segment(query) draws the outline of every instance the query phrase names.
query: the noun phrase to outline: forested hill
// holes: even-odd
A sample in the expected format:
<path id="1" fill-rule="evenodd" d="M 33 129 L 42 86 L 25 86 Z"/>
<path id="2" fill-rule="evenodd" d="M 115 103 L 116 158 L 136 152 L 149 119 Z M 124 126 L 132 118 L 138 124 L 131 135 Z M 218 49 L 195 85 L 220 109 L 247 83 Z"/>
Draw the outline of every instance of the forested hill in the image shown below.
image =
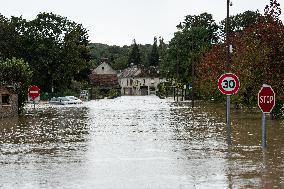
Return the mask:
<path id="1" fill-rule="evenodd" d="M 136 41 L 134 40 L 133 44 L 130 46 L 125 45 L 121 47 L 115 45 L 111 46 L 106 44 L 96 43 L 91 43 L 89 44 L 91 55 L 91 62 L 93 67 L 95 67 L 100 64 L 102 58 L 108 58 L 107 62 L 116 70 L 121 70 L 129 66 L 130 63 L 138 64 L 142 65 L 147 66 L 151 65 L 150 61 L 155 53 L 151 52 L 153 51 L 153 46 L 156 46 L 155 42 L 156 38 L 155 37 L 153 45 L 149 44 L 142 45 L 140 44 L 136 44 Z M 156 56 L 159 58 L 157 54 Z"/>
<path id="2" fill-rule="evenodd" d="M 130 47 L 128 46 L 121 47 L 119 46 L 111 46 L 106 44 L 96 43 L 91 43 L 89 44 L 90 48 L 91 58 L 92 66 L 95 67 L 99 65 L 101 61 L 102 58 L 108 58 L 108 63 L 115 69 L 122 69 L 125 67 L 127 67 L 128 56 Z"/>

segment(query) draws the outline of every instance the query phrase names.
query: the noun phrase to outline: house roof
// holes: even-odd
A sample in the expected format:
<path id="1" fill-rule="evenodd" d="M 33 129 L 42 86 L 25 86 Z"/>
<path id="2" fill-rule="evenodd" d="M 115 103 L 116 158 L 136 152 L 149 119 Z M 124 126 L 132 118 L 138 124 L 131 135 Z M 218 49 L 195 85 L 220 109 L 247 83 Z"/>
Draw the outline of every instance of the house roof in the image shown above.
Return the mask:
<path id="1" fill-rule="evenodd" d="M 125 69 L 120 73 L 118 75 L 119 78 L 123 78 L 136 77 L 140 75 L 142 71 L 142 69 L 136 66 L 131 66 L 133 67 L 129 67 Z"/>
<path id="2" fill-rule="evenodd" d="M 100 64 L 97 68 L 92 71 L 92 74 L 117 74 L 117 73 L 108 63 L 104 62 Z"/>
<path id="3" fill-rule="evenodd" d="M 148 69 L 141 67 L 136 66 L 132 66 L 125 69 L 120 73 L 118 74 L 118 78 L 126 78 L 149 77 L 159 77 L 159 74 L 157 72 L 157 68 L 153 67 L 148 68 Z"/>

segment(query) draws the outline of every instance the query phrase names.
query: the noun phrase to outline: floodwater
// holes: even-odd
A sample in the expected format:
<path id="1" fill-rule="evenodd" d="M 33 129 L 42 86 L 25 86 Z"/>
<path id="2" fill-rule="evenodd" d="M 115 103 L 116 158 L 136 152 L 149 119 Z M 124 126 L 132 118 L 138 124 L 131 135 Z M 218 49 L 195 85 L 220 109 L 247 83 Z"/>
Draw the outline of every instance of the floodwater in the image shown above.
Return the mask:
<path id="1" fill-rule="evenodd" d="M 154 96 L 146 96 L 144 97 L 121 97 L 111 100 L 90 101 L 81 105 L 63 106 L 36 105 L 38 110 L 28 109 L 26 114 L 14 119 L 2 119 L 0 125 L 0 188 L 63 188 L 120 189 L 173 189 L 208 188 L 284 188 L 284 123 L 280 121 L 267 120 L 268 150 L 261 150 L 261 113 L 251 113 L 247 111 L 232 111 L 232 146 L 228 146 L 225 119 L 225 105 L 197 102 L 193 111 L 190 102 L 183 102 L 177 103 L 167 99 L 160 99 Z"/>

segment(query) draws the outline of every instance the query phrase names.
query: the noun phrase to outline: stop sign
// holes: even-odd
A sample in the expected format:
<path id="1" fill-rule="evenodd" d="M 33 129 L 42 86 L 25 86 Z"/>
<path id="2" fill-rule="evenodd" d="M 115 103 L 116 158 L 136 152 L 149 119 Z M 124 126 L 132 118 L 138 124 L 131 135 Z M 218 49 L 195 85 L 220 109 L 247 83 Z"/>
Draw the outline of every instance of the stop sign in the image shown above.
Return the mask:
<path id="1" fill-rule="evenodd" d="M 28 95 L 34 100 L 36 98 L 40 95 L 40 89 L 36 86 L 31 86 L 28 91 Z"/>
<path id="2" fill-rule="evenodd" d="M 264 84 L 260 90 L 258 94 L 258 105 L 260 109 L 261 109 L 263 113 L 270 113 L 275 105 L 275 94 L 271 86 Z"/>

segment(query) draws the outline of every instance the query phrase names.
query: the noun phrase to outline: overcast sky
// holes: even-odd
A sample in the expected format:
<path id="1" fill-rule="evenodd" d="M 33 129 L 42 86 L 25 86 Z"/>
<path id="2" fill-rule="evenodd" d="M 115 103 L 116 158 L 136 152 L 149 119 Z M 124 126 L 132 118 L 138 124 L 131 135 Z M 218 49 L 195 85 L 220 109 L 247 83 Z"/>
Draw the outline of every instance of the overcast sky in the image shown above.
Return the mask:
<path id="1" fill-rule="evenodd" d="M 113 45 L 130 45 L 135 38 L 137 43 L 146 44 L 153 44 L 153 36 L 162 36 L 167 42 L 172 38 L 176 29 L 176 25 L 180 22 L 184 20 L 184 16 L 188 15 L 199 14 L 205 12 L 211 13 L 217 22 L 225 18 L 226 14 L 226 0 L 2 0 L 0 8 L 0 13 L 7 17 L 20 15 L 29 20 L 35 18 L 39 12 L 52 12 L 59 15 L 64 16 L 71 20 L 82 24 L 89 32 L 89 38 L 91 42 L 102 43 Z M 243 12 L 247 10 L 259 10 L 262 14 L 264 8 L 269 2 L 269 0 L 232 0 L 233 5 L 230 9 L 232 15 Z M 281 7 L 284 11 L 284 4 L 283 0 L 277 0 L 281 3 Z M 281 17 L 283 21 L 283 14 Z"/>

